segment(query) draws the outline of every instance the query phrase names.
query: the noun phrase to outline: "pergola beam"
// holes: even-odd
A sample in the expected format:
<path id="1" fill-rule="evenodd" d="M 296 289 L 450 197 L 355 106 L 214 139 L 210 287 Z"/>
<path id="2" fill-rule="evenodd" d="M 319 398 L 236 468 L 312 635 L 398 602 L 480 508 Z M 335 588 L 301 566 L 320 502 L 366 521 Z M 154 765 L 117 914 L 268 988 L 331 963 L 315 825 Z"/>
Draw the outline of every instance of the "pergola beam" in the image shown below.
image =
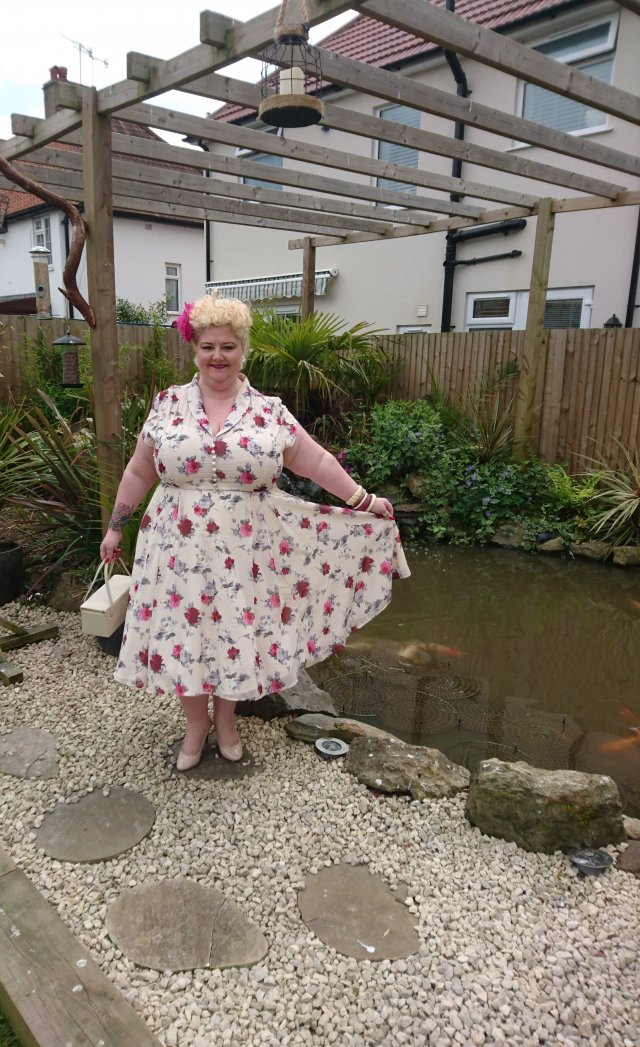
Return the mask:
<path id="1" fill-rule="evenodd" d="M 578 68 L 561 63 L 512 39 L 423 0 L 365 0 L 364 12 L 383 22 L 400 28 L 446 48 L 582 103 L 634 123 L 640 123 L 640 101 L 637 96 L 585 74 Z M 627 5 L 638 12 L 640 5 L 636 0 L 627 0 Z"/>
<path id="2" fill-rule="evenodd" d="M 627 9 L 635 14 L 640 16 L 640 0 L 618 0 L 618 4 L 622 7 Z"/>
<path id="3" fill-rule="evenodd" d="M 362 91 L 393 101 L 402 96 L 403 103 L 416 109 L 487 131 L 517 141 L 523 141 L 566 156 L 594 163 L 633 175 L 640 175 L 640 159 L 583 138 L 574 136 L 514 115 L 508 114 L 474 101 L 372 66 L 320 49 L 323 77 L 344 87 L 357 83 Z M 441 14 L 450 14 L 422 1 L 420 9 Z M 546 59 L 564 69 L 571 68 Z M 640 102 L 636 99 L 636 107 L 640 108 Z M 386 4 L 385 9 L 395 6 Z"/>

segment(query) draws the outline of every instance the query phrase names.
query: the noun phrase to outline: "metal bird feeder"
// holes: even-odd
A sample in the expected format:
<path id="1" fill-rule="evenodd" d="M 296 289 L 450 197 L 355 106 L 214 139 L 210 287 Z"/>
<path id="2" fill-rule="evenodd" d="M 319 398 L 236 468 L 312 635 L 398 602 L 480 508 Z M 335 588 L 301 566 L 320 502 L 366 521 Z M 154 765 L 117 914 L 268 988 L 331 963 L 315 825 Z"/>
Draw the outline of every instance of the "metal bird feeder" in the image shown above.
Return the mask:
<path id="1" fill-rule="evenodd" d="M 308 44 L 308 16 L 305 0 L 298 0 L 303 21 L 297 23 L 285 21 L 287 0 L 283 0 L 274 31 L 274 42 L 262 52 L 261 102 L 257 113 L 264 122 L 277 128 L 304 127 L 318 123 L 323 117 L 324 107 L 319 99 L 307 93 L 308 85 L 317 90 L 322 82 L 322 73 L 319 50 Z"/>
<path id="2" fill-rule="evenodd" d="M 53 341 L 53 345 L 59 347 L 61 352 L 62 372 L 61 388 L 79 388 L 83 384 L 80 379 L 79 362 L 78 352 L 80 347 L 86 344 L 83 340 L 70 334 L 69 327 L 65 335 Z"/>

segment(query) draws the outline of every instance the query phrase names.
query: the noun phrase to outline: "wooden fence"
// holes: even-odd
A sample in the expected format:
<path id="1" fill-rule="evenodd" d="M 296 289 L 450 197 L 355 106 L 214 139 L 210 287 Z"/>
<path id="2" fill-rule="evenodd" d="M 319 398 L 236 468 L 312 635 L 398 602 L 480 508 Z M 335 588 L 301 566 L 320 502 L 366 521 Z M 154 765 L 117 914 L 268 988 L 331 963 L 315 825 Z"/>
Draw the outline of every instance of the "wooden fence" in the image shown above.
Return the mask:
<path id="1" fill-rule="evenodd" d="M 636 449 L 640 444 L 640 329 L 545 329 L 539 349 L 539 362 L 536 384 L 536 405 L 530 442 L 535 451 L 547 462 L 566 461 L 572 474 L 584 470 L 586 458 L 602 459 L 613 466 L 622 459 L 620 444 Z M 443 395 L 457 403 L 477 389 L 483 374 L 492 375 L 510 360 L 519 363 L 523 351 L 524 331 L 494 331 L 449 334 L 415 334 L 385 339 L 399 367 L 392 389 L 393 396 L 400 399 L 418 399 L 430 393 L 434 377 Z M 503 397 L 503 403 L 517 393 L 517 378 Z"/>
<path id="2" fill-rule="evenodd" d="M 536 404 L 530 443 L 546 462 L 565 461 L 573 473 L 583 470 L 586 457 L 596 457 L 615 465 L 621 458 L 620 445 L 636 448 L 640 442 L 640 329 L 546 329 L 540 346 Z M 429 394 L 434 377 L 445 397 L 457 403 L 478 388 L 482 375 L 493 375 L 505 362 L 521 360 L 524 331 L 480 331 L 468 333 L 400 335 L 384 339 L 399 367 L 391 392 L 398 399 L 417 399 Z M 40 328 L 47 345 L 65 333 L 68 323 L 63 319 L 40 320 L 31 316 L 0 317 L 0 403 L 19 398 L 25 387 L 29 348 L 38 336 Z M 135 347 L 148 344 L 153 329 L 143 325 L 118 325 L 119 344 L 122 348 L 124 382 L 132 389 L 143 380 L 142 357 Z M 192 357 L 191 348 L 180 342 L 177 330 L 163 327 L 162 335 L 167 352 L 186 374 Z M 90 332 L 85 321 L 71 321 L 71 333 L 89 342 Z M 502 397 L 505 404 L 517 391 L 517 379 Z"/>

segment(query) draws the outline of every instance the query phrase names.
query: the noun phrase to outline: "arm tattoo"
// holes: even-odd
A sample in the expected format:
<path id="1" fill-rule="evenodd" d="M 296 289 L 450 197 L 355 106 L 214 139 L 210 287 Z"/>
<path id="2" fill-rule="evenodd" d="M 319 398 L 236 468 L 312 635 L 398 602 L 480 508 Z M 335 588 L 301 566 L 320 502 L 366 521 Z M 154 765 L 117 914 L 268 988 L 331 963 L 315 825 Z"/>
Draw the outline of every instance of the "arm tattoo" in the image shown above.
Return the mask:
<path id="1" fill-rule="evenodd" d="M 122 531 L 127 523 L 131 518 L 135 508 L 119 502 L 114 508 L 109 523 L 109 529 L 117 531 Z"/>

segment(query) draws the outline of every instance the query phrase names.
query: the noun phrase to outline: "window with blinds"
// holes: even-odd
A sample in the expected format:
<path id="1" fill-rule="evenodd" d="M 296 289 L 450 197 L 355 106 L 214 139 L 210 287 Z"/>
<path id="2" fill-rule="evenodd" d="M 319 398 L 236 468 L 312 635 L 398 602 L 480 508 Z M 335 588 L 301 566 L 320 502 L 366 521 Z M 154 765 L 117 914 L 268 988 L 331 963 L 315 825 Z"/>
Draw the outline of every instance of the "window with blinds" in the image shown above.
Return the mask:
<path id="1" fill-rule="evenodd" d="M 398 144 L 380 140 L 378 144 L 378 159 L 411 168 L 418 168 L 418 150 Z M 385 120 L 411 127 L 420 128 L 420 112 L 410 107 L 402 105 L 391 105 L 380 110 L 378 115 Z M 377 186 L 407 193 L 416 193 L 416 185 L 385 178 L 377 178 Z"/>
<path id="2" fill-rule="evenodd" d="M 536 46 L 534 49 L 551 58 L 572 65 L 589 75 L 608 83 L 612 83 L 617 25 L 616 20 L 608 20 Z M 607 120 L 606 114 L 597 109 L 527 82 L 523 87 L 522 102 L 522 117 L 564 132 L 586 131 L 606 126 Z"/>
<path id="3" fill-rule="evenodd" d="M 583 304 L 583 298 L 574 298 L 572 299 L 559 299 L 546 302 L 545 308 L 544 323 L 544 328 L 580 328 Z"/>
<path id="4" fill-rule="evenodd" d="M 267 153 L 257 152 L 253 152 L 244 157 L 245 159 L 259 163 L 280 168 L 284 165 L 282 156 Z M 279 190 L 282 190 L 282 185 L 278 183 L 256 178 L 244 177 L 243 182 L 248 185 Z"/>

